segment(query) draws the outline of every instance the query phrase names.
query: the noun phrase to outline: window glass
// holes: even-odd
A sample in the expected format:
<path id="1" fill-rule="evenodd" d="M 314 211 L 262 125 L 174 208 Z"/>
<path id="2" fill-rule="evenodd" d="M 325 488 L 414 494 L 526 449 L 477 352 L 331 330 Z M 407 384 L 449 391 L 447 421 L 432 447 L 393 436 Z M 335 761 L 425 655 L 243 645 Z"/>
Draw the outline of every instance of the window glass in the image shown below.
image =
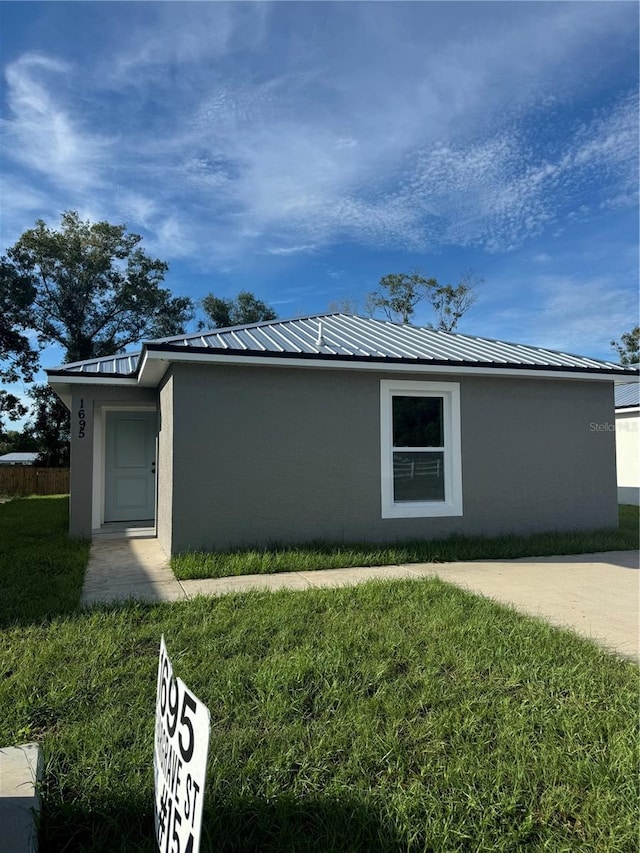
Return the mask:
<path id="1" fill-rule="evenodd" d="M 394 395 L 392 399 L 393 409 L 393 447 L 444 447 L 443 430 L 443 401 L 441 397 L 412 396 L 398 396 Z"/>
<path id="2" fill-rule="evenodd" d="M 444 465 L 444 452 L 393 452 L 393 498 L 395 502 L 436 501 L 443 501 L 445 494 Z"/>

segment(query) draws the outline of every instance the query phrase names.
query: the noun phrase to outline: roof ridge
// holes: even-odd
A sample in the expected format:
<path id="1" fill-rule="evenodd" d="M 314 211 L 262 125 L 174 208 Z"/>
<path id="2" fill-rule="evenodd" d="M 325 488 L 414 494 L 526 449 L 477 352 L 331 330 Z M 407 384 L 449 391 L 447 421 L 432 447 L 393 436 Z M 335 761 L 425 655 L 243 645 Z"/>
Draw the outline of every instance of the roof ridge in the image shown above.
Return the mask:
<path id="1" fill-rule="evenodd" d="M 169 336 L 164 338 L 150 339 L 144 343 L 167 343 L 177 340 L 183 340 L 211 335 L 231 332 L 239 330 L 245 330 L 277 324 L 283 324 L 308 320 L 322 319 L 333 316 L 356 316 L 358 315 L 343 314 L 343 312 L 328 312 L 321 314 L 302 315 L 294 317 L 282 318 L 237 324 L 232 326 L 216 327 L 199 331 Z"/>

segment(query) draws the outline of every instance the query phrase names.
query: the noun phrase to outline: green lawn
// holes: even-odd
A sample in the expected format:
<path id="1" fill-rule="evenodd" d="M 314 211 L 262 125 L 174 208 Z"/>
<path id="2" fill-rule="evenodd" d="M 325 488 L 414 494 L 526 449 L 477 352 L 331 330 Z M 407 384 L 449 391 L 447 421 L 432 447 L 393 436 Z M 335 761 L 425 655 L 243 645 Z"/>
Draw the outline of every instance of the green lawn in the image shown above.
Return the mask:
<path id="1" fill-rule="evenodd" d="M 57 613 L 70 613 L 78 610 L 83 579 L 89 552 L 89 542 L 68 539 L 68 496 L 57 496 L 18 498 L 0 505 L 0 574 L 2 589 L 0 596 L 0 627 L 16 620 L 23 622 L 42 619 Z"/>
<path id="2" fill-rule="evenodd" d="M 155 606 L 129 605 L 0 633 L 0 743 L 41 740 L 45 755 L 44 808 L 40 850 L 152 851 L 152 752 L 154 697 L 159 637 L 164 632 L 176 671 L 212 711 L 212 735 L 205 809 L 206 851 L 470 851 L 637 851 L 637 702 L 640 686 L 637 668 L 584 641 L 435 580 L 376 583 L 345 589 L 249 594 Z"/>
<path id="3" fill-rule="evenodd" d="M 473 537 L 454 536 L 444 540 L 434 541 L 422 540 L 400 544 L 396 543 L 377 545 L 334 543 L 315 543 L 299 546 L 278 546 L 260 549 L 241 549 L 224 552 L 190 552 L 174 556 L 171 561 L 172 570 L 179 579 L 214 578 L 237 575 L 272 573 L 360 566 L 393 565 L 408 563 L 503 559 L 635 549 L 639 548 L 639 508 L 634 506 L 619 506 L 619 529 L 592 532 L 558 533 L 541 533 L 527 536 Z"/>
<path id="4" fill-rule="evenodd" d="M 353 588 L 251 593 L 165 605 L 130 604 L 54 616 L 55 602 L 50 598 L 40 619 L 33 615 L 0 631 L 0 745 L 36 740 L 43 744 L 45 764 L 40 851 L 153 851 L 152 760 L 156 670 L 160 635 L 164 633 L 175 670 L 207 705 L 213 717 L 202 851 L 421 851 L 428 853 L 539 851 L 637 853 L 639 814 L 637 791 L 637 708 L 640 680 L 637 666 L 605 652 L 589 642 L 434 579 L 419 581 L 373 582 Z M 38 523 L 39 501 L 30 501 L 23 508 L 36 514 L 20 534 L 24 572 L 41 533 Z M 60 610 L 72 610 L 72 597 L 62 596 Z M 78 594 L 76 568 L 70 572 Z M 0 519 L 11 506 L 0 506 Z"/>

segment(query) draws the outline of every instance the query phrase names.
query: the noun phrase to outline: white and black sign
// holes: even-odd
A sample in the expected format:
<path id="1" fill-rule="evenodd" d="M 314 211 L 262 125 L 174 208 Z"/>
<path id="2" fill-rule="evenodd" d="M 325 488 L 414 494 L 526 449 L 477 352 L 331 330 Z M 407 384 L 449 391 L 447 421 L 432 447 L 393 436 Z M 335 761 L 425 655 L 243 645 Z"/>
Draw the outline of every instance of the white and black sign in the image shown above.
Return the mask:
<path id="1" fill-rule="evenodd" d="M 210 729 L 210 713 L 206 706 L 189 690 L 181 679 L 175 677 L 162 635 L 161 641 L 157 685 L 154 755 L 155 807 L 155 830 L 158 847 L 162 853 L 198 853 L 200 842 L 203 800 Z"/>

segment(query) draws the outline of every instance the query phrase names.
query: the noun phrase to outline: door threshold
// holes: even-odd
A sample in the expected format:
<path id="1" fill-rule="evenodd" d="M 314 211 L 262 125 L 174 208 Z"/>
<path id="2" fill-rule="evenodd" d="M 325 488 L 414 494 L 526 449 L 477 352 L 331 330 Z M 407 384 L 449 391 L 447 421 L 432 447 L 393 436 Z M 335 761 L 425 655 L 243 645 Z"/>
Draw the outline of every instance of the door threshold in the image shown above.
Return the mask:
<path id="1" fill-rule="evenodd" d="M 92 531 L 92 539 L 122 539 L 145 538 L 156 538 L 157 534 L 157 530 L 155 524 L 149 520 L 145 520 L 138 522 L 134 521 L 124 522 L 111 522 L 105 523 L 98 529 Z"/>

